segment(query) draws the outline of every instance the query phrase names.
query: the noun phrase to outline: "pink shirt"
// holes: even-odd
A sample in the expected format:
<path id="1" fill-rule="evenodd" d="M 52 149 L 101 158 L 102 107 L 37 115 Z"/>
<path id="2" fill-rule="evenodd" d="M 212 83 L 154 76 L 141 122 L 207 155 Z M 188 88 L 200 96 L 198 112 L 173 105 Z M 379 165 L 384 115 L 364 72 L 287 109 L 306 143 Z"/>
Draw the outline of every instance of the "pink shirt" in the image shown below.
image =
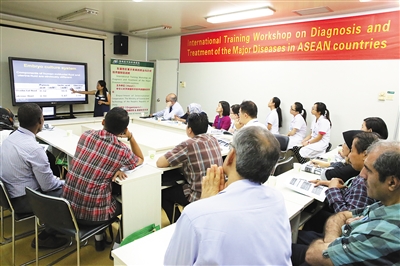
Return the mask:
<path id="1" fill-rule="evenodd" d="M 218 114 L 215 118 L 213 125 L 216 129 L 220 129 L 229 130 L 231 124 L 231 120 L 229 116 L 223 116 L 220 118 Z"/>

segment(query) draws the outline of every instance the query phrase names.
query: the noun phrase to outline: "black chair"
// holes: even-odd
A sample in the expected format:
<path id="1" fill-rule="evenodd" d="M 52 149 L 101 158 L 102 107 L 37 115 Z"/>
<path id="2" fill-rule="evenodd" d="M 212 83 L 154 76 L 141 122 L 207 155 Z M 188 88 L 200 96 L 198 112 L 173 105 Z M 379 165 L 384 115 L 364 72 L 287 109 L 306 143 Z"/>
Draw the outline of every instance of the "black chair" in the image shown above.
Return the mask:
<path id="1" fill-rule="evenodd" d="M 80 252 L 81 242 L 84 242 L 82 246 L 86 246 L 89 238 L 109 227 L 112 223 L 116 222 L 120 225 L 120 219 L 116 217 L 99 225 L 92 226 L 82 225 L 78 225 L 70 204 L 66 199 L 45 195 L 37 191 L 31 189 L 27 187 L 25 191 L 34 214 L 36 222 L 35 228 L 36 232 L 36 261 L 38 264 L 38 244 L 37 225 L 39 220 L 46 225 L 59 232 L 71 237 L 74 237 L 77 244 L 77 248 L 64 255 L 51 264 L 53 264 L 60 261 L 74 252 L 77 251 L 77 265 L 80 265 Z"/>
<path id="2" fill-rule="evenodd" d="M 272 174 L 273 176 L 277 176 L 283 173 L 292 169 L 293 169 L 293 157 L 290 157 L 284 161 L 280 162 L 279 162 L 276 164 Z"/>
<path id="3" fill-rule="evenodd" d="M 331 149 L 332 145 L 333 144 L 329 143 L 327 148 L 326 149 L 326 153 L 328 153 Z"/>
<path id="4" fill-rule="evenodd" d="M 6 189 L 4 183 L 0 181 L 0 210 L 1 226 L 0 230 L 1 242 L 0 244 L 6 244 L 12 242 L 12 265 L 15 265 L 15 241 L 17 240 L 33 234 L 36 231 L 32 230 L 16 235 L 15 232 L 15 228 L 16 222 L 24 221 L 35 217 L 33 213 L 31 213 L 20 215 L 15 212 L 9 197 Z M 4 212 L 8 209 L 11 214 L 11 237 L 5 237 L 4 232 L 4 219 L 8 217 L 4 217 Z"/>
<path id="5" fill-rule="evenodd" d="M 284 159 L 288 148 L 289 141 L 289 137 L 284 135 L 276 134 L 274 134 L 275 138 L 279 141 L 281 153 L 280 160 Z"/>

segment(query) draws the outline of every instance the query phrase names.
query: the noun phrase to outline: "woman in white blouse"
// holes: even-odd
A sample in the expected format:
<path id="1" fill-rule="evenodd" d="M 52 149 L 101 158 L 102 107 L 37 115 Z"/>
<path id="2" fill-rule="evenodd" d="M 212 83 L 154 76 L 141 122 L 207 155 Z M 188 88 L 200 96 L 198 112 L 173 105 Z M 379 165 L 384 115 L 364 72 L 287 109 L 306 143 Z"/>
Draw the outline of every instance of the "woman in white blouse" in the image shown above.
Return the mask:
<path id="1" fill-rule="evenodd" d="M 268 104 L 268 106 L 271 110 L 271 111 L 267 117 L 266 124 L 267 127 L 270 132 L 274 134 L 279 134 L 279 128 L 282 127 L 282 114 L 280 106 L 281 100 L 277 97 L 273 97 Z"/>
<path id="2" fill-rule="evenodd" d="M 292 149 L 294 145 L 295 146 L 301 146 L 302 142 L 306 135 L 307 126 L 306 123 L 306 119 L 307 113 L 303 106 L 300 102 L 295 102 L 290 108 L 290 114 L 292 114 L 293 118 L 290 124 L 289 129 L 290 130 L 287 135 L 289 136 L 289 142 L 288 149 Z"/>
<path id="3" fill-rule="evenodd" d="M 330 120 L 330 115 L 329 111 L 324 103 L 320 102 L 316 102 L 313 107 L 311 112 L 315 117 L 312 123 L 311 128 L 311 134 L 305 138 L 302 142 L 303 147 L 299 151 L 301 157 L 306 158 L 314 158 L 322 155 L 325 153 L 330 141 L 330 132 L 332 124 Z"/>

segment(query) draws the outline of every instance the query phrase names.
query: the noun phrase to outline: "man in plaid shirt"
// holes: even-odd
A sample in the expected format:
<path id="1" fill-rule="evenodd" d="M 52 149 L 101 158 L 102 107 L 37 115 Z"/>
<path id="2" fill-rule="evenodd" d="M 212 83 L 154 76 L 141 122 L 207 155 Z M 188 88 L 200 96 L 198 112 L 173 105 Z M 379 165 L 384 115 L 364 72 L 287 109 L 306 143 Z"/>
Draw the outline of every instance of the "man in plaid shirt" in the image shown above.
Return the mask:
<path id="1" fill-rule="evenodd" d="M 126 110 L 116 107 L 108 112 L 103 122 L 104 129 L 100 130 L 91 130 L 84 132 L 81 136 L 63 188 L 63 197 L 69 201 L 79 224 L 93 225 L 100 224 L 122 213 L 122 207 L 112 194 L 112 182 L 117 178 L 125 179 L 127 175 L 120 171 L 120 167 L 126 167 L 130 170 L 143 163 L 143 155 L 131 132 L 128 131 L 129 117 Z M 130 143 L 131 149 L 119 140 L 118 137 L 126 137 Z"/>
<path id="2" fill-rule="evenodd" d="M 214 165 L 222 166 L 223 162 L 220 147 L 218 141 L 212 136 L 206 133 L 208 128 L 208 116 L 204 113 L 193 113 L 188 116 L 188 121 L 186 131 L 187 136 L 190 138 L 176 146 L 175 148 L 159 158 L 157 162 L 157 167 L 162 167 L 175 166 L 182 163 L 183 174 L 187 183 L 182 186 L 176 185 L 162 190 L 162 207 L 165 211 L 171 223 L 172 219 L 174 204 L 177 203 L 184 206 L 200 198 L 201 194 L 201 183 L 202 177 L 206 175 L 207 169 Z M 180 217 L 180 211 L 176 209 L 175 221 Z"/>
<path id="3" fill-rule="evenodd" d="M 363 209 L 340 212 L 329 218 L 325 226 L 324 237 L 313 242 L 307 250 L 305 258 L 306 262 L 311 265 L 398 265 L 400 256 L 400 163 L 400 142 L 380 140 L 369 147 L 367 151 L 367 156 L 364 162 L 364 166 L 360 174 L 365 180 L 368 196 L 379 201 Z"/>

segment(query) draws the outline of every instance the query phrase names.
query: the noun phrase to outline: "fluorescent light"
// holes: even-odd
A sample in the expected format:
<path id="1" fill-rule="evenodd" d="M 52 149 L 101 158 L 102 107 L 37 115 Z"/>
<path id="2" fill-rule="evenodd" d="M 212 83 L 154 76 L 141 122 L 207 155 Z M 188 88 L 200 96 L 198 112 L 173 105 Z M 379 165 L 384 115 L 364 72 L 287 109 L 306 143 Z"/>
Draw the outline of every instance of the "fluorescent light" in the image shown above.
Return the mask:
<path id="1" fill-rule="evenodd" d="M 255 9 L 241 11 L 230 13 L 206 17 L 207 22 L 212 23 L 220 23 L 247 19 L 256 18 L 273 15 L 275 11 L 275 10 L 270 7 L 266 6 L 268 7 L 264 7 Z"/>
<path id="2" fill-rule="evenodd" d="M 172 28 L 171 26 L 165 25 L 161 25 L 159 26 L 148 28 L 140 29 L 136 30 L 132 30 L 129 32 L 136 34 L 147 34 L 149 32 L 160 30 L 167 30 Z"/>
<path id="3" fill-rule="evenodd" d="M 92 15 L 97 15 L 98 13 L 98 11 L 94 9 L 87 8 L 83 8 L 83 9 L 78 10 L 68 14 L 58 17 L 57 19 L 61 21 L 67 22 L 71 22 L 80 20 L 85 19 L 91 16 Z"/>

